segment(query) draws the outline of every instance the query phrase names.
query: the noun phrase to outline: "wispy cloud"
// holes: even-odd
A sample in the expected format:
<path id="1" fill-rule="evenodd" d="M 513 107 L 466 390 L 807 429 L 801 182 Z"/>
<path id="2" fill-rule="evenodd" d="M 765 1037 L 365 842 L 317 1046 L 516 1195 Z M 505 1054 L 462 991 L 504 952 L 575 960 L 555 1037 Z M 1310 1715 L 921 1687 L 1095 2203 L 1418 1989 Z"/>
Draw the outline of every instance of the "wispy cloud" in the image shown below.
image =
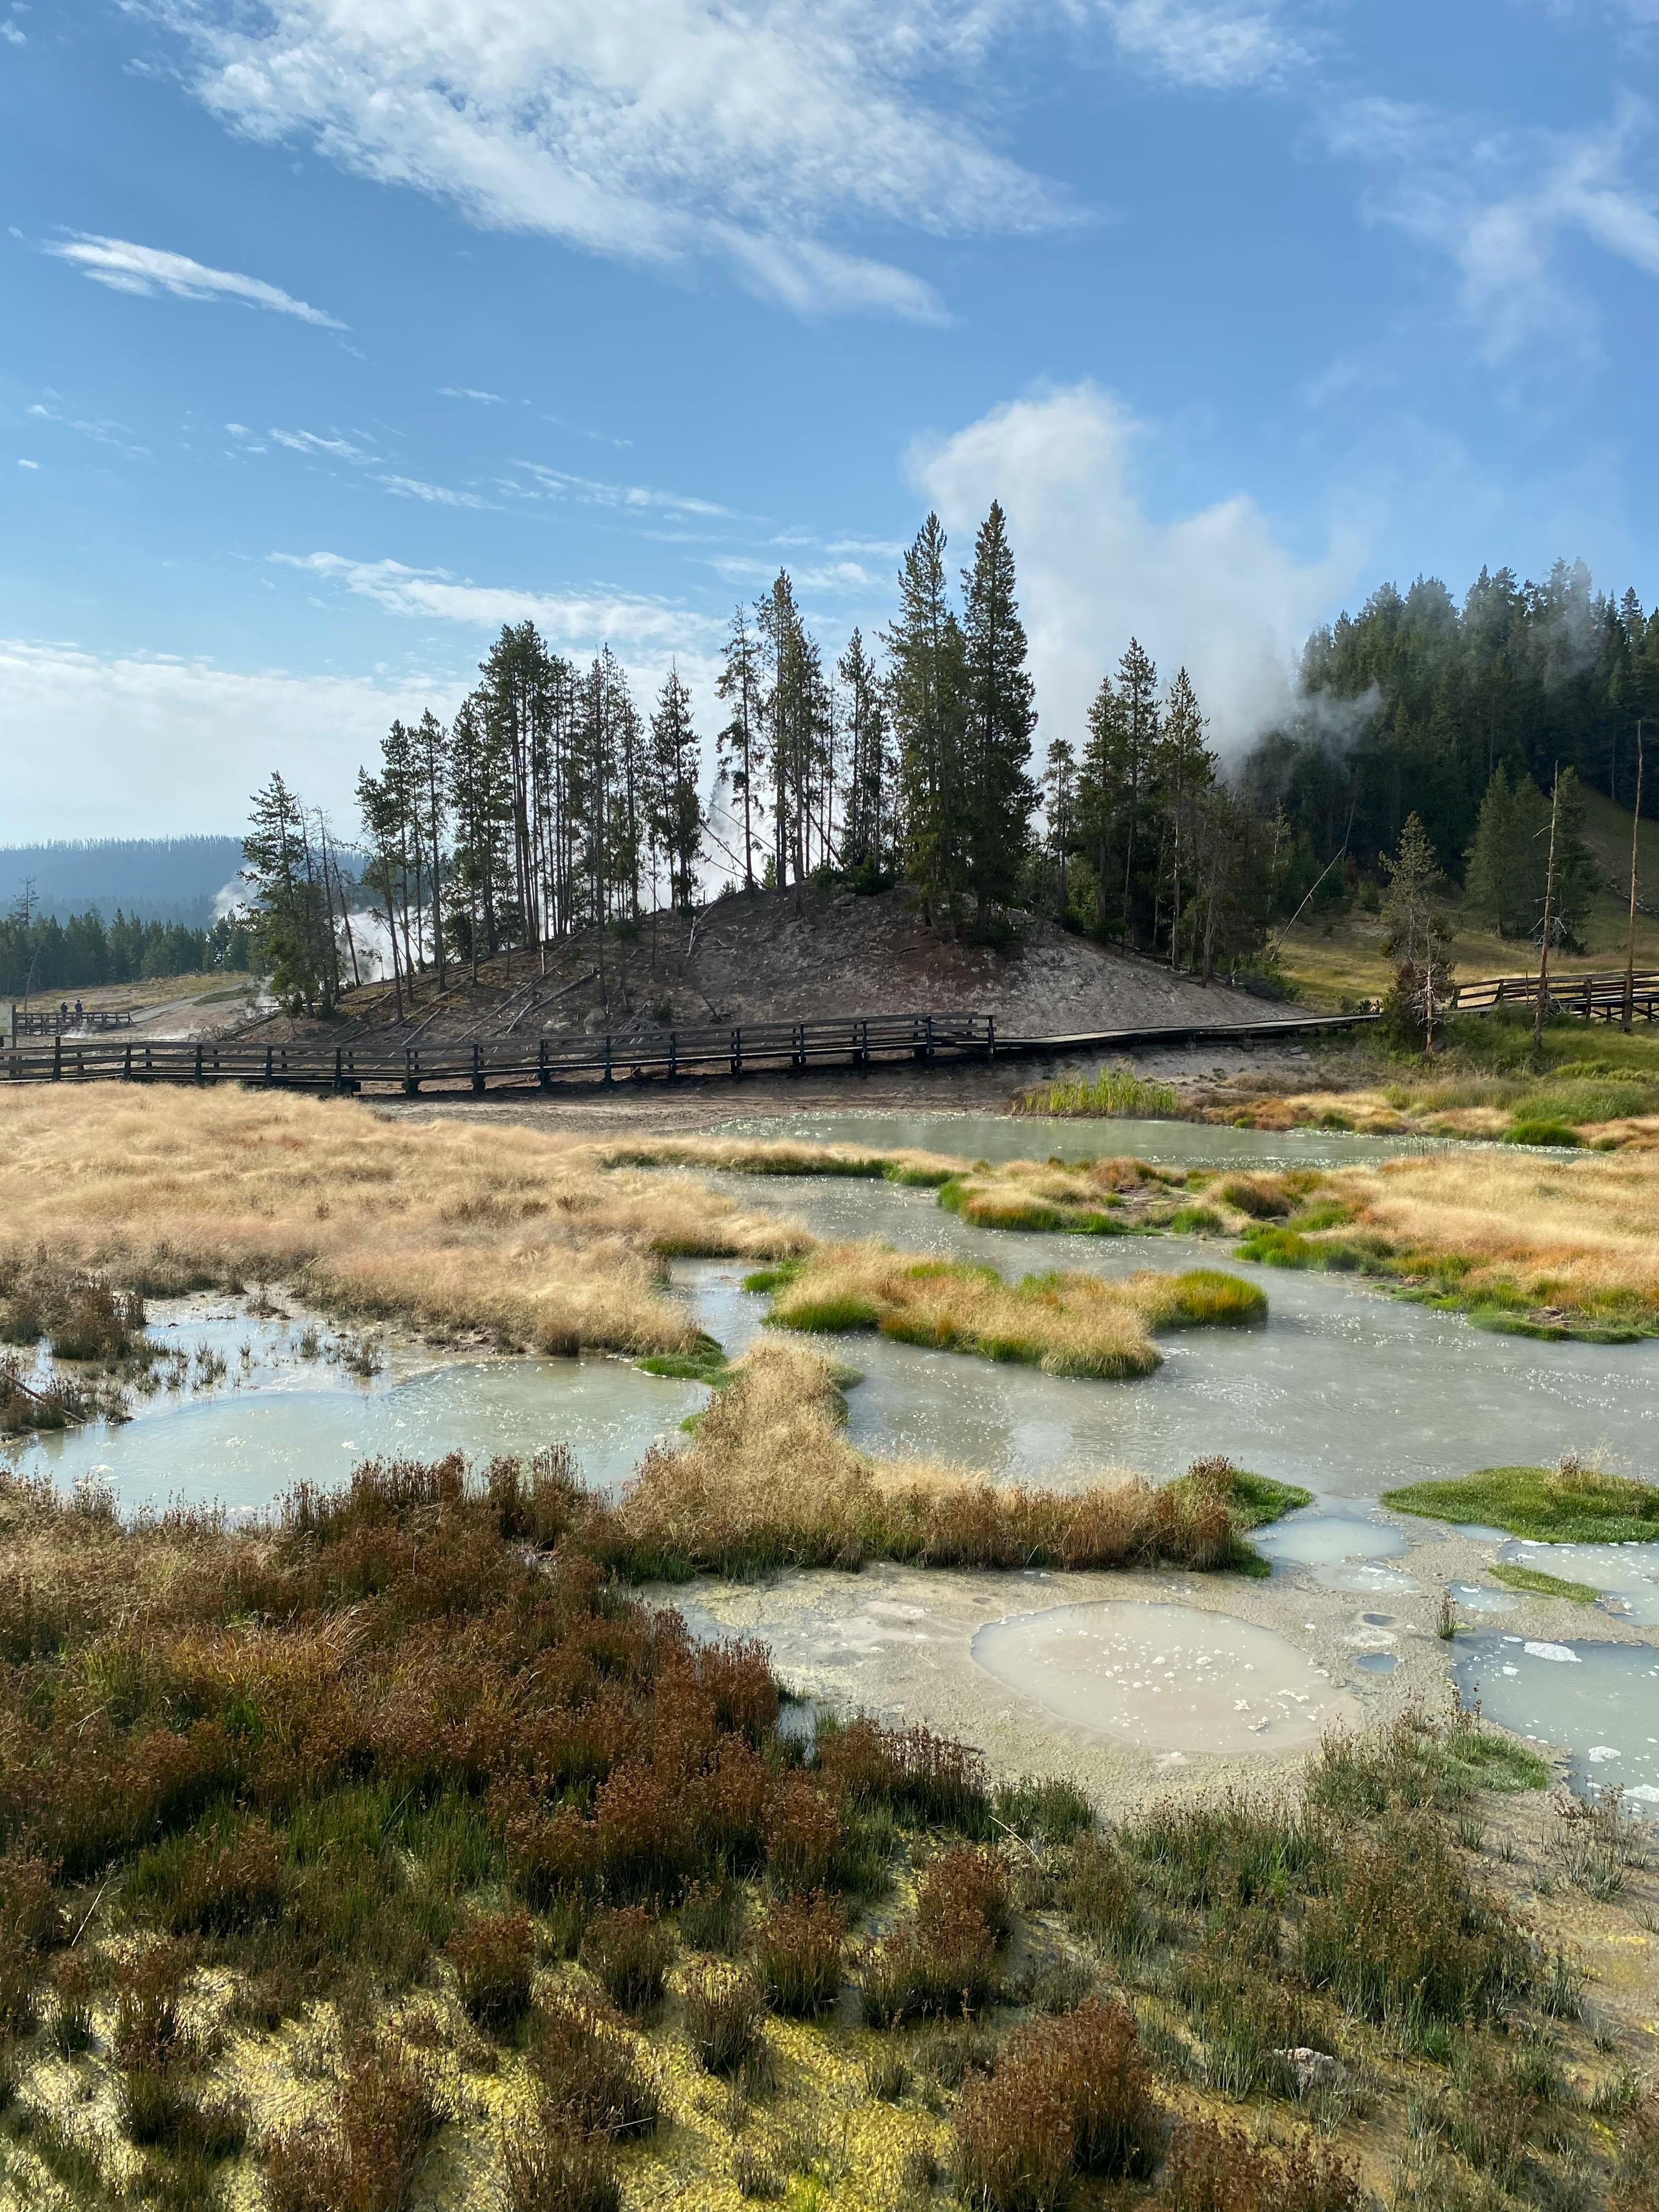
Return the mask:
<path id="1" fill-rule="evenodd" d="M 659 599 L 597 589 L 563 593 L 476 583 L 442 568 L 416 568 L 391 559 L 362 562 L 325 550 L 302 556 L 272 553 L 273 563 L 327 580 L 396 615 L 441 619 L 487 630 L 528 620 L 536 623 L 556 644 L 592 649 L 607 641 L 619 646 L 697 652 L 719 637 L 723 622 Z"/>
<path id="2" fill-rule="evenodd" d="M 302 137 L 349 171 L 445 198 L 479 225 L 552 235 L 588 252 L 660 267 L 719 260 L 750 289 L 807 313 L 851 309 L 937 319 L 941 304 L 922 276 L 848 245 L 849 234 L 871 227 L 942 235 L 1022 233 L 1073 219 L 1066 195 L 1003 154 L 981 122 L 949 98 L 947 79 L 982 72 L 987 42 L 999 28 L 1076 21 L 1174 60 L 1185 21 L 1243 19 L 1244 10 L 1175 0 L 454 0 L 441 8 L 388 9 L 377 0 L 269 0 L 258 12 L 227 9 L 211 0 L 151 0 L 187 43 L 198 94 L 232 128 L 268 142 Z"/>
<path id="3" fill-rule="evenodd" d="M 40 403 L 33 403 L 24 410 L 27 417 L 65 428 L 100 444 L 106 445 L 133 459 L 150 459 L 150 448 L 137 441 L 135 434 L 127 425 L 113 420 L 78 418 Z"/>
<path id="4" fill-rule="evenodd" d="M 1568 246 L 1590 245 L 1648 276 L 1659 276 L 1659 189 L 1632 172 L 1652 137 L 1653 111 L 1632 95 L 1623 95 L 1607 125 L 1577 134 L 1480 130 L 1464 120 L 1417 106 L 1373 99 L 1349 103 L 1329 118 L 1325 133 L 1332 152 L 1367 163 L 1381 180 L 1367 204 L 1372 218 L 1392 223 L 1455 265 L 1462 307 L 1488 360 L 1503 360 L 1543 334 L 1580 352 L 1594 344 L 1594 325 L 1563 264 Z"/>
<path id="5" fill-rule="evenodd" d="M 485 390 L 471 387 L 437 387 L 438 396 L 466 400 L 485 404 L 505 404 L 501 395 Z"/>
<path id="6" fill-rule="evenodd" d="M 145 297 L 164 294 L 196 301 L 224 300 L 283 314 L 323 328 L 343 331 L 348 325 L 276 286 L 245 274 L 212 268 L 182 254 L 92 234 L 76 234 L 64 240 L 48 243 L 47 252 L 72 264 L 94 282 L 115 290 Z"/>
<path id="7" fill-rule="evenodd" d="M 431 483 L 398 474 L 383 474 L 376 479 L 385 489 L 398 495 L 412 498 L 428 503 L 463 508 L 486 509 L 492 504 L 477 495 Z"/>
<path id="8" fill-rule="evenodd" d="M 659 510 L 709 518 L 730 518 L 733 511 L 717 503 L 651 487 L 617 483 L 589 478 L 530 461 L 516 461 L 512 465 L 529 476 L 541 490 L 550 496 L 571 498 L 583 504 L 618 509 Z"/>
<path id="9" fill-rule="evenodd" d="M 362 446 L 337 434 L 324 434 L 306 429 L 292 430 L 272 427 L 268 434 L 271 440 L 286 448 L 308 455 L 320 456 L 355 464 L 365 464 L 377 458 Z"/>
<path id="10" fill-rule="evenodd" d="M 1225 0 L 1107 0 L 1103 10 L 1121 52 L 1176 84 L 1213 90 L 1231 90 L 1278 83 L 1301 69 L 1311 58 L 1309 44 L 1277 4 L 1236 5 Z"/>

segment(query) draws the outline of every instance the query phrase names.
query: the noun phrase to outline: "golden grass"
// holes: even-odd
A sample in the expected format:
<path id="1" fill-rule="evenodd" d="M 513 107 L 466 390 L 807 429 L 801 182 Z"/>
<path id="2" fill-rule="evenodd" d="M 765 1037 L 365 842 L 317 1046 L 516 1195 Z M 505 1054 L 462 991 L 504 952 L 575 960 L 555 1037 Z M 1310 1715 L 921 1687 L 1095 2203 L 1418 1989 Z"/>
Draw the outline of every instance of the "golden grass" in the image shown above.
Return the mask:
<path id="1" fill-rule="evenodd" d="M 781 1273 L 769 1322 L 787 1328 L 832 1332 L 871 1328 L 902 1342 L 1038 1366 L 1048 1374 L 1122 1379 L 1152 1372 L 1162 1361 L 1152 1337 L 1156 1330 L 1181 1327 L 1249 1324 L 1265 1317 L 1266 1297 L 1244 1280 L 1207 1269 L 1179 1275 L 1143 1270 L 1120 1279 L 1055 1270 L 1010 1284 L 990 1267 L 907 1256 L 876 1243 L 823 1246 Z"/>
<path id="2" fill-rule="evenodd" d="M 1201 1569 L 1261 1570 L 1261 1559 L 1242 1540 L 1244 1530 L 1306 1501 L 1307 1493 L 1241 1474 L 1222 1461 L 1200 1462 L 1177 1483 L 1159 1487 L 1129 1474 L 1066 1492 L 1000 1486 L 963 1470 L 928 1462 L 868 1460 L 845 1439 L 844 1403 L 828 1361 L 794 1346 L 763 1342 L 734 1364 L 732 1382 L 712 1399 L 689 1448 L 650 1452 L 616 1509 L 584 1524 L 581 1540 L 631 1578 L 678 1578 L 702 1571 L 742 1577 L 790 1565 L 855 1568 L 877 1557 L 938 1566 L 1103 1568 L 1167 1561 Z"/>
<path id="3" fill-rule="evenodd" d="M 66 1086 L 0 1094 L 0 1222 L 15 1253 L 42 1243 L 67 1258 L 115 1267 L 161 1288 L 195 1281 L 285 1280 L 311 1301 L 340 1313 L 405 1319 L 432 1332 L 484 1332 L 503 1342 L 568 1353 L 583 1345 L 635 1352 L 690 1351 L 698 1334 L 690 1313 L 663 1295 L 667 1254 L 774 1256 L 802 1249 L 805 1232 L 687 1183 L 603 1170 L 593 1155 L 520 1126 L 382 1118 L 352 1103 L 226 1088 L 206 1091 Z"/>

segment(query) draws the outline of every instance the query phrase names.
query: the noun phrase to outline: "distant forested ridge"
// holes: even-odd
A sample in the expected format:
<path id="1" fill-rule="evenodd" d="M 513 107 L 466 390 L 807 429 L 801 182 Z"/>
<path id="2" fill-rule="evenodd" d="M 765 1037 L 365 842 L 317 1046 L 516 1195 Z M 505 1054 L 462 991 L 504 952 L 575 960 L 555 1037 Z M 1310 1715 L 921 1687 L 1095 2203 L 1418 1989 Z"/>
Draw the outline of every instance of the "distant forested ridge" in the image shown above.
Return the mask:
<path id="1" fill-rule="evenodd" d="M 205 929 L 216 918 L 215 898 L 241 868 L 241 842 L 236 836 L 198 835 L 172 839 L 65 841 L 0 848 L 0 908 L 10 912 L 30 885 L 32 913 L 67 921 L 71 915 L 92 911 L 111 922 L 118 908 L 128 919 L 181 923 L 194 929 Z"/>
<path id="2" fill-rule="evenodd" d="M 96 909 L 73 915 L 63 922 L 54 915 L 26 920 L 20 908 L 0 916 L 0 995 L 21 999 L 25 994 L 51 998 L 100 986 L 219 970 L 247 971 L 255 957 L 247 923 L 237 917 L 223 917 L 203 929 L 193 929 L 182 923 L 140 919 L 118 912 L 108 923 Z"/>
<path id="3" fill-rule="evenodd" d="M 1306 859 L 1322 866 L 1345 846 L 1358 870 L 1374 872 L 1379 854 L 1394 852 L 1410 813 L 1419 815 L 1443 867 L 1461 880 L 1488 789 L 1501 769 L 1510 783 L 1549 790 L 1559 768 L 1628 807 L 1635 799 L 1638 723 L 1646 716 L 1648 744 L 1659 736 L 1659 611 L 1646 615 L 1633 589 L 1617 599 L 1597 592 L 1584 564 L 1558 562 L 1542 583 L 1519 582 L 1511 569 L 1483 570 L 1460 605 L 1441 580 L 1420 577 L 1403 593 L 1391 583 L 1307 641 L 1297 714 L 1256 746 L 1243 769 L 1242 785 L 1261 815 L 1280 808 Z M 1643 811 L 1659 810 L 1659 777 L 1647 776 Z"/>

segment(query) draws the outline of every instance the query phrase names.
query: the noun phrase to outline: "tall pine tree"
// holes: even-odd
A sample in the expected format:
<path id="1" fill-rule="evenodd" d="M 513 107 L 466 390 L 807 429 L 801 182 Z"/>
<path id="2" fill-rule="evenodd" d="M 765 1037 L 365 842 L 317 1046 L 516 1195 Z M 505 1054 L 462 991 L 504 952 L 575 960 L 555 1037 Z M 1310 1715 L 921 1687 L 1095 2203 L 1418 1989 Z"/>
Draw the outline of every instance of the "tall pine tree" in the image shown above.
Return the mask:
<path id="1" fill-rule="evenodd" d="M 964 884 L 974 898 L 977 925 L 983 930 L 994 905 L 1012 903 L 1021 890 L 1036 791 L 1028 773 L 1036 717 L 1031 678 L 1026 666 L 1026 641 L 1015 597 L 1015 568 L 1000 504 L 994 501 L 976 538 L 974 567 L 963 574 L 964 615 L 962 633 L 963 701 L 959 805 Z"/>

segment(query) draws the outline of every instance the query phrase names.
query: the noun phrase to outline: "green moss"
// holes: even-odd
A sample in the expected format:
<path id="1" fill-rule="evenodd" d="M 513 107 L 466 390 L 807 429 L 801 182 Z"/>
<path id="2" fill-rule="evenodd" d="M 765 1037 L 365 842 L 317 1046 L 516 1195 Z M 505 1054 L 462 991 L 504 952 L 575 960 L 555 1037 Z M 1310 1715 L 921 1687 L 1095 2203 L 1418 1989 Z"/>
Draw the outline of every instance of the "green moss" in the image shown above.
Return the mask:
<path id="1" fill-rule="evenodd" d="M 1488 1570 L 1492 1578 L 1510 1588 L 1533 1594 L 1564 1599 L 1580 1603 L 1595 1603 L 1601 1595 L 1595 1586 L 1556 1576 L 1515 1562 L 1501 1561 L 1493 1563 Z"/>
<path id="2" fill-rule="evenodd" d="M 745 1291 L 760 1294 L 771 1293 L 793 1283 L 800 1273 L 804 1262 L 799 1259 L 782 1261 L 751 1272 L 744 1277 L 742 1286 Z"/>
<path id="3" fill-rule="evenodd" d="M 767 1323 L 812 1333 L 842 1333 L 872 1328 L 878 1326 L 878 1309 L 870 1297 L 849 1292 L 817 1297 L 805 1297 L 791 1301 L 787 1315 L 768 1315 Z"/>
<path id="4" fill-rule="evenodd" d="M 1236 1468 L 1231 1470 L 1226 1495 L 1228 1504 L 1240 1528 L 1249 1530 L 1262 1527 L 1312 1503 L 1314 1494 L 1304 1488 Z M 1194 1484 L 1190 1474 L 1177 1479 L 1170 1487 L 1176 1495 L 1182 1495 Z"/>
<path id="5" fill-rule="evenodd" d="M 1650 1540 L 1659 1537 L 1659 1486 L 1595 1470 L 1521 1466 L 1486 1468 L 1456 1480 L 1418 1483 L 1383 1493 L 1383 1503 L 1398 1510 L 1459 1524 L 1473 1522 L 1501 1527 L 1516 1534 L 1544 1541 L 1610 1542 Z"/>

